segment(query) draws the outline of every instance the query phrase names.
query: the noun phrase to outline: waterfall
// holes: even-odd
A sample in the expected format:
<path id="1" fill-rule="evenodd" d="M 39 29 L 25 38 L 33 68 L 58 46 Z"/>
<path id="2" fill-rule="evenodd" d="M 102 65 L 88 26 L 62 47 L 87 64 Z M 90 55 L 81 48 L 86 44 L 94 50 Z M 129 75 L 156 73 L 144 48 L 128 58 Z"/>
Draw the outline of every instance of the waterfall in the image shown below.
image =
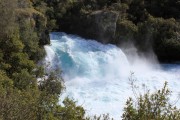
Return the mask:
<path id="1" fill-rule="evenodd" d="M 136 84 L 141 87 L 142 84 L 148 85 L 148 88 L 154 90 L 162 88 L 164 82 L 167 81 L 169 82 L 169 86 L 176 95 L 178 92 L 178 88 L 180 85 L 180 74 L 179 76 L 180 68 L 179 64 L 174 67 L 171 65 L 163 65 L 167 69 L 156 67 L 151 67 L 150 68 L 151 64 L 147 64 L 144 60 L 136 60 L 135 64 L 130 64 L 126 56 L 121 49 L 113 45 L 109 44 L 105 45 L 93 40 L 86 40 L 78 36 L 65 34 L 66 33 L 50 33 L 51 45 L 45 47 L 47 54 L 45 59 L 46 63 L 50 64 L 51 69 L 55 67 L 60 67 L 63 72 L 63 78 L 65 79 L 66 91 L 63 95 L 63 97 L 68 96 L 78 101 L 78 105 L 83 105 L 89 115 L 98 114 L 109 113 L 111 117 L 114 117 L 115 119 L 121 119 L 120 117 L 122 114 L 125 103 L 128 97 L 134 97 L 129 83 L 129 79 L 131 72 L 135 73 Z M 175 100 L 175 96 L 172 100 Z"/>

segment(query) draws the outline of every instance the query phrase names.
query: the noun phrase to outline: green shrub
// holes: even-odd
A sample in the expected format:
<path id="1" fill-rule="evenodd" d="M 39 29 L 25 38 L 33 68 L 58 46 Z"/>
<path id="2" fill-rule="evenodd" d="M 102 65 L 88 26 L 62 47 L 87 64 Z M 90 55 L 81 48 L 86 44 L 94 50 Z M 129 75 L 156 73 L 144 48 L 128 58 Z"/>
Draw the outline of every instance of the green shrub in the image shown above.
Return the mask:
<path id="1" fill-rule="evenodd" d="M 124 108 L 124 112 L 122 116 L 123 120 L 179 120 L 180 118 L 180 110 L 178 109 L 169 102 L 170 97 L 171 93 L 167 87 L 167 83 L 165 83 L 163 88 L 152 94 L 150 94 L 149 90 L 146 94 L 138 96 L 140 97 L 136 99 L 137 101 L 137 102 L 135 101 L 131 98 L 128 99 L 126 103 L 126 107 Z"/>

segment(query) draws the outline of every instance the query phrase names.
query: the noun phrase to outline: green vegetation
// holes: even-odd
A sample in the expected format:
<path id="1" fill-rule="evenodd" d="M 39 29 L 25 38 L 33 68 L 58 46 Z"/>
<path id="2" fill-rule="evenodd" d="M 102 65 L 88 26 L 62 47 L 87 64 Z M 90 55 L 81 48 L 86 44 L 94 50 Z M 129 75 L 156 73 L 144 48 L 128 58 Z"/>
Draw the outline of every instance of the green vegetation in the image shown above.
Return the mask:
<path id="1" fill-rule="evenodd" d="M 179 61 L 180 59 L 179 48 L 180 50 L 180 20 L 180 0 L 50 0 L 33 0 L 33 4 L 36 10 L 40 11 L 46 15 L 47 19 L 47 24 L 48 30 L 56 30 L 80 35 L 84 37 L 91 38 L 101 38 L 96 35 L 101 35 L 101 33 L 92 33 L 97 28 L 91 28 L 92 25 L 89 16 L 95 11 L 116 11 L 119 15 L 116 25 L 117 26 L 115 35 L 113 39 L 110 38 L 108 42 L 120 45 L 125 42 L 133 42 L 140 52 L 146 52 L 152 49 L 157 55 L 160 61 L 164 61 L 168 62 L 173 61 Z"/>
<path id="2" fill-rule="evenodd" d="M 68 99 L 64 100 L 64 106 L 58 105 L 59 97 L 63 89 L 62 78 L 53 73 L 45 73 L 44 69 L 36 65 L 38 61 L 44 57 L 45 53 L 42 45 L 49 43 L 46 41 L 48 38 L 44 39 L 46 36 L 46 30 L 47 18 L 40 12 L 34 9 L 31 2 L 28 0 L 0 0 L 0 40 L 0 100 L 0 120 L 58 120 L 64 120 L 65 118 L 73 120 L 77 120 L 83 118 L 85 114 L 84 109 L 80 106 L 76 106 L 75 102 Z M 37 81 L 37 78 L 41 79 L 41 81 Z"/>
<path id="3" fill-rule="evenodd" d="M 141 97 L 137 98 L 137 101 L 135 101 L 131 98 L 128 99 L 126 103 L 126 107 L 124 108 L 124 112 L 123 117 L 122 115 L 123 120 L 179 120 L 180 118 L 180 110 L 171 104 L 170 104 L 169 100 L 171 93 L 168 89 L 167 87 L 167 83 L 165 83 L 163 88 L 152 94 L 149 93 L 149 91 L 145 94 L 139 96 Z"/>
<path id="4" fill-rule="evenodd" d="M 133 42 L 138 47 L 140 51 L 148 51 L 149 46 L 152 47 L 160 60 L 180 60 L 180 8 L 180 0 L 95 0 L 0 0 L 0 72 L 0 120 L 81 120 L 85 119 L 89 120 L 92 118 L 85 118 L 85 111 L 81 106 L 77 106 L 75 102 L 67 98 L 64 100 L 63 105 L 59 105 L 58 101 L 64 87 L 62 78 L 57 75 L 57 73 L 46 73 L 43 67 L 37 65 L 38 61 L 44 57 L 45 53 L 43 47 L 45 44 L 49 44 L 49 32 L 58 30 L 83 35 L 87 35 L 84 33 L 84 27 L 87 27 L 87 23 L 88 15 L 94 11 L 100 10 L 107 11 L 116 11 L 119 15 L 116 25 L 117 27 L 114 39 L 108 42 L 116 44 L 120 44 L 124 42 Z M 131 120 L 140 119 L 146 117 L 154 119 L 154 115 L 156 114 L 157 119 L 161 120 L 163 116 L 166 119 L 179 119 L 179 112 L 178 110 L 168 105 L 166 96 L 170 93 L 166 90 L 166 84 L 162 91 L 158 91 L 158 93 L 151 95 L 148 92 L 144 97 L 140 96 L 137 109 L 133 107 L 132 99 L 128 100 L 123 117 L 125 119 Z M 109 119 L 109 115 L 105 115 L 101 117 L 106 120 Z M 100 117 L 93 117 L 94 120 L 99 120 Z M 37 81 L 38 77 L 42 81 Z M 153 114 L 151 110 L 156 110 Z M 160 104 L 159 108 L 156 107 Z"/>

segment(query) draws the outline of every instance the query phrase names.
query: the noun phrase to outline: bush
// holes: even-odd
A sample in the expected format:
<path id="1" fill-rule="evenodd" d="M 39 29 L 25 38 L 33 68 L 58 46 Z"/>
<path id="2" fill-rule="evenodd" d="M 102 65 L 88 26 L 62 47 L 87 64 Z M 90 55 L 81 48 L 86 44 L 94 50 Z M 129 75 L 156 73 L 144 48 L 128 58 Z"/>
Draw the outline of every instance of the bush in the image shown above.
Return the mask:
<path id="1" fill-rule="evenodd" d="M 137 26 L 134 24 L 133 23 L 133 22 L 126 20 L 121 21 L 119 20 L 117 24 L 116 33 L 116 43 L 119 43 L 117 44 L 130 41 L 134 40 L 135 35 L 137 34 L 138 30 Z"/>
<path id="2" fill-rule="evenodd" d="M 124 112 L 122 116 L 123 120 L 179 120 L 180 118 L 180 110 L 176 108 L 176 107 L 171 104 L 170 104 L 169 100 L 171 93 L 168 89 L 167 87 L 167 83 L 166 81 L 163 88 L 152 94 L 151 95 L 149 91 L 144 95 L 139 95 L 141 96 L 137 99 L 137 103 L 134 102 L 132 98 L 129 98 L 126 103 L 126 107 L 124 108 Z"/>

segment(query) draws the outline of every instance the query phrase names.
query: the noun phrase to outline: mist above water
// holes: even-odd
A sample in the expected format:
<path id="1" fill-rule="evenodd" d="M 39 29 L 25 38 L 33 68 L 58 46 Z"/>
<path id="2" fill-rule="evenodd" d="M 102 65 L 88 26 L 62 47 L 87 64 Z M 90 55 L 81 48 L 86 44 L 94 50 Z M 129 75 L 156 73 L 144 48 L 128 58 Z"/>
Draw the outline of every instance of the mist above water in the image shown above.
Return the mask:
<path id="1" fill-rule="evenodd" d="M 68 35 L 64 33 L 51 33 L 51 46 L 44 46 L 47 53 L 45 60 L 52 68 L 56 67 L 60 67 L 63 72 L 63 76 L 65 80 L 66 90 L 62 97 L 67 96 L 74 99 L 78 101 L 78 104 L 83 106 L 87 110 L 87 114 L 91 115 L 109 113 L 111 117 L 116 119 L 120 119 L 123 112 L 123 108 L 128 97 L 134 97 L 130 84 L 129 79 L 133 71 L 134 75 L 133 78 L 136 79 L 135 84 L 139 86 L 139 91 L 136 92 L 144 93 L 142 85 L 144 84 L 148 86 L 148 89 L 154 90 L 162 88 L 165 81 L 168 81 L 170 89 L 174 92 L 171 100 L 172 102 L 176 100 L 176 97 L 179 91 L 178 90 L 180 86 L 180 65 L 176 64 L 172 65 L 173 64 L 159 65 L 154 58 L 156 57 L 149 57 L 153 59 L 147 59 L 143 57 L 139 57 L 136 53 L 134 47 L 130 47 L 134 49 L 127 49 L 126 54 L 119 48 L 115 46 L 110 44 L 104 45 L 93 40 L 86 40 L 77 36 L 72 35 Z M 178 102 L 176 106 L 180 106 Z"/>

